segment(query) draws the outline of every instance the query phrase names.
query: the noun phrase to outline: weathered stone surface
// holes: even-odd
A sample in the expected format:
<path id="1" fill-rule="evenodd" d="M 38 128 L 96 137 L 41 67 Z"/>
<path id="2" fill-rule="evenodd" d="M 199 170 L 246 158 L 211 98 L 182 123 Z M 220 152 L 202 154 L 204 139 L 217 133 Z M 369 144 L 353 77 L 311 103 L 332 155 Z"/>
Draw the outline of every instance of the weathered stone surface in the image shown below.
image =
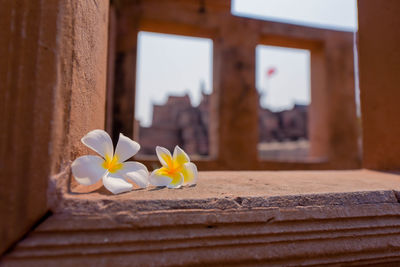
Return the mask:
<path id="1" fill-rule="evenodd" d="M 96 1 L 53 1 L 44 3 L 39 1 L 1 1 L 0 16 L 0 27 L 4 30 L 0 38 L 0 164 L 0 218 L 0 253 L 24 235 L 48 210 L 47 189 L 50 175 L 59 176 L 68 168 L 69 160 L 86 151 L 80 144 L 79 140 L 88 130 L 104 127 L 105 82 L 108 11 L 108 2 Z"/>
<path id="2" fill-rule="evenodd" d="M 72 264 L 104 266 L 146 266 L 205 265 L 210 266 L 233 265 L 253 266 L 257 265 L 284 266 L 335 264 L 345 265 L 368 264 L 386 264 L 400 261 L 400 205 L 397 197 L 400 186 L 400 176 L 370 171 L 355 171 L 309 172 L 201 172 L 198 186 L 174 190 L 153 188 L 114 196 L 102 191 L 87 194 L 65 193 L 55 213 L 38 227 L 9 254 L 3 260 L 3 266 L 68 266 Z"/>
<path id="3" fill-rule="evenodd" d="M 396 174 L 366 170 L 351 170 L 349 171 L 237 171 L 229 171 L 207 172 L 200 171 L 198 183 L 195 187 L 185 187 L 181 189 L 173 190 L 165 188 L 160 189 L 155 187 L 143 190 L 139 190 L 115 196 L 110 193 L 101 191 L 90 194 L 77 194 L 86 192 L 86 186 L 80 186 L 73 190 L 72 194 L 67 197 L 83 198 L 112 197 L 119 199 L 127 198 L 136 200 L 160 198 L 165 199 L 175 198 L 179 199 L 184 198 L 206 198 L 218 196 L 237 196 L 241 195 L 250 196 L 263 196 L 286 195 L 341 192 L 345 192 L 387 190 L 400 190 L 400 178 Z"/>
<path id="4" fill-rule="evenodd" d="M 158 189 L 140 190 L 112 197 L 103 189 L 87 195 L 86 188 L 78 187 L 69 188 L 69 160 L 84 151 L 78 141 L 83 133 L 104 123 L 104 116 L 92 113 L 104 111 L 104 76 L 97 74 L 105 72 L 106 17 L 108 5 L 100 1 L 66 3 L 58 1 L 43 6 L 29 1 L 2 4 L 0 23 L 5 29 L 5 38 L 0 38 L 0 53 L 6 60 L 6 64 L 0 64 L 0 81 L 6 85 L 0 95 L 2 114 L 0 121 L 7 131 L 0 131 L 1 207 L 1 251 L 8 246 L 25 232 L 47 209 L 45 193 L 46 183 L 51 175 L 49 194 L 53 213 L 2 259 L 2 266 L 96 266 L 237 265 L 284 265 L 288 266 L 333 264 L 342 265 L 375 264 L 398 266 L 400 261 L 399 176 L 394 174 L 368 171 L 328 172 L 218 172 L 202 173 L 197 186 L 178 190 Z M 396 163 L 395 150 L 397 146 L 391 134 L 377 154 L 383 157 L 379 164 L 391 169 Z M 188 12 L 186 17 L 175 17 L 189 21 L 193 18 L 206 23 L 194 2 L 174 1 L 181 3 Z M 308 37 L 299 44 L 309 46 L 308 39 L 319 39 L 317 29 L 294 32 L 292 37 Z M 273 22 L 266 30 L 281 33 L 294 28 Z M 226 9 L 228 1 L 204 1 L 212 4 L 212 12 Z M 210 30 L 189 27 L 177 28 L 182 32 L 210 34 Z M 396 103 L 377 101 L 372 108 L 386 106 L 390 112 Z M 85 88 L 83 101 L 71 103 L 71 99 L 76 99 L 81 86 Z M 332 141 L 346 131 L 346 126 L 338 128 Z M 17 44 L 16 53 L 4 49 L 10 47 L 9 43 Z M 297 41 L 277 37 L 280 41 L 299 45 Z M 119 45 L 125 45 L 137 37 L 132 36 Z M 353 114 L 350 107 L 338 114 Z M 386 119 L 393 123 L 397 118 L 390 114 Z M 368 126 L 379 125 L 375 120 L 367 121 Z M 145 1 L 151 4 L 147 8 L 154 10 L 155 1 Z M 158 25 L 146 21 L 148 29 Z M 158 26 L 167 29 L 176 23 L 168 24 Z M 392 18 L 397 14 L 385 9 Z M 37 28 L 37 20 L 46 27 Z M 288 167 L 305 167 L 289 163 Z M 338 83 L 342 85 L 343 79 L 339 74 Z M 387 159 L 381 151 L 389 151 Z M 268 167 L 280 168 L 279 163 Z M 166 14 L 156 12 L 158 18 Z M 343 99 L 338 95 L 333 102 Z M 376 9 L 371 3 L 367 8 Z M 83 55 L 79 51 L 92 52 Z M 338 62 L 332 57 L 331 64 Z M 394 149 L 388 145 L 392 140 Z M 221 162 L 214 161 L 215 167 Z M 394 8 L 398 5 L 390 1 Z M 82 114 L 90 114 L 82 119 Z"/>
<path id="5" fill-rule="evenodd" d="M 0 25 L 2 32 L 0 39 L 0 162 L 0 224 L 0 253 L 4 252 L 9 246 L 27 232 L 30 228 L 47 211 L 46 195 L 47 179 L 51 166 L 48 162 L 50 158 L 48 144 L 51 134 L 50 128 L 51 112 L 47 112 L 47 108 L 52 102 L 53 93 L 49 85 L 55 83 L 55 77 L 51 75 L 45 76 L 49 68 L 53 67 L 54 56 L 51 50 L 55 44 L 55 15 L 50 13 L 45 19 L 41 14 L 44 8 L 30 1 L 1 1 L 0 16 Z M 46 23 L 50 24 L 43 31 L 44 38 L 40 34 L 40 28 Z M 49 5 L 47 9 L 53 9 L 54 5 Z"/>
<path id="6" fill-rule="evenodd" d="M 366 168 L 386 170 L 400 170 L 400 124 L 399 120 L 400 108 L 399 102 L 400 96 L 399 83 L 400 85 L 400 78 L 399 74 L 400 68 L 400 38 L 398 25 L 400 24 L 400 17 L 397 15 L 400 11 L 400 3 L 395 0 L 390 0 L 383 3 L 368 0 L 366 1 L 358 1 L 359 15 L 359 36 L 360 90 L 362 117 L 363 149 L 363 166 Z"/>
<path id="7" fill-rule="evenodd" d="M 392 191 L 400 190 L 400 176 L 394 174 L 377 172 L 365 170 L 355 170 L 353 171 L 283 171 L 277 172 L 257 171 L 241 172 L 200 172 L 198 184 L 192 187 L 185 187 L 173 190 L 165 188 L 151 187 L 147 189 L 142 189 L 119 195 L 112 195 L 99 184 L 92 188 L 79 185 L 73 188 L 71 194 L 64 194 L 62 204 L 58 209 L 64 212 L 68 210 L 72 212 L 87 209 L 88 205 L 98 212 L 109 209 L 114 210 L 127 208 L 133 211 L 181 209 L 220 209 L 293 206 L 307 206 L 316 204 L 327 205 L 344 205 L 359 204 L 378 203 L 387 201 L 397 203 L 396 197 Z M 369 191 L 381 191 L 386 193 L 360 193 Z M 340 193 L 357 192 L 359 193 L 339 195 Z M 90 189 L 98 191 L 87 194 Z"/>

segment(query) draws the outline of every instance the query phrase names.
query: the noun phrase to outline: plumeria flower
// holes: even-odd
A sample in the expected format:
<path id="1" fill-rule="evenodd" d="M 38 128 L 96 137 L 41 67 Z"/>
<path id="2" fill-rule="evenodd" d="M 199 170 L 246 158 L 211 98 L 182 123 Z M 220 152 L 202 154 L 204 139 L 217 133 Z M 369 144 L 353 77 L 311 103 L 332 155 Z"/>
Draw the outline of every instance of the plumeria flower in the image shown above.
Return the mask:
<path id="1" fill-rule="evenodd" d="M 165 148 L 157 146 L 156 149 L 157 156 L 162 165 L 162 167 L 153 171 L 150 176 L 149 180 L 152 185 L 159 186 L 166 186 L 169 188 L 178 188 L 182 185 L 191 185 L 196 184 L 197 180 L 198 174 L 197 168 L 195 164 L 191 162 L 187 154 L 178 146 L 175 147 L 173 155 Z"/>
<path id="2" fill-rule="evenodd" d="M 81 139 L 82 143 L 102 156 L 89 155 L 78 157 L 72 164 L 72 172 L 77 182 L 84 185 L 91 185 L 102 179 L 103 185 L 114 194 L 125 192 L 132 190 L 133 185 L 127 181 L 133 182 L 141 188 L 148 187 L 148 179 L 149 173 L 146 167 L 139 162 L 125 161 L 137 153 L 141 146 L 136 142 L 127 137 L 122 134 L 119 135 L 119 139 L 114 154 L 113 144 L 111 138 L 105 131 L 96 129 L 90 132 Z"/>

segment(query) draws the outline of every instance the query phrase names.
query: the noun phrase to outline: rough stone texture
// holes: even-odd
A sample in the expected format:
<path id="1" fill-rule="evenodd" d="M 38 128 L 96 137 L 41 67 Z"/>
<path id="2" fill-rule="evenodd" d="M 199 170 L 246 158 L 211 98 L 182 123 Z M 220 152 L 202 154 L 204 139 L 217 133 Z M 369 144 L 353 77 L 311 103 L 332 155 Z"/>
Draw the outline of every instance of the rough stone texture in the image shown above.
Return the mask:
<path id="1" fill-rule="evenodd" d="M 136 200 L 155 200 L 186 199 L 194 199 L 231 198 L 247 196 L 252 197 L 309 194 L 334 193 L 364 191 L 389 190 L 400 190 L 400 183 L 399 176 L 395 174 L 365 170 L 351 170 L 349 171 L 244 171 L 236 172 L 230 171 L 200 172 L 198 184 L 194 187 L 185 187 L 184 189 L 172 190 L 165 188 L 150 187 L 149 189 L 139 189 L 129 193 L 118 195 L 112 195 L 109 191 L 102 189 L 101 181 L 90 187 L 77 184 L 70 189 L 71 195 L 64 195 L 63 198 L 74 199 L 97 199 L 110 198 L 120 201 L 125 199 Z"/>
<path id="2" fill-rule="evenodd" d="M 192 0 L 188 1 L 172 0 L 165 1 L 147 0 L 145 1 L 119 1 L 115 3 L 117 11 L 117 53 L 114 89 L 118 94 L 114 94 L 118 108 L 113 117 L 113 126 L 116 132 L 121 131 L 130 136 L 134 136 L 133 127 L 135 85 L 134 78 L 136 71 L 135 65 L 137 34 L 140 30 L 210 38 L 213 42 L 213 91 L 210 101 L 210 127 L 209 131 L 210 149 L 210 160 L 201 162 L 203 170 L 217 170 L 286 169 L 310 169 L 314 168 L 337 169 L 350 169 L 359 167 L 360 163 L 357 141 L 358 136 L 357 129 L 354 91 L 353 50 L 353 33 L 348 33 L 238 17 L 231 14 L 230 0 L 204 1 Z M 307 49 L 311 50 L 311 88 L 312 102 L 310 108 L 310 124 L 311 154 L 315 159 L 298 163 L 266 161 L 259 160 L 257 151 L 258 135 L 258 96 L 255 86 L 255 48 L 260 44 Z M 154 163 L 149 160 L 148 167 Z"/>
<path id="3" fill-rule="evenodd" d="M 139 210 L 145 210 L 168 209 L 169 202 L 175 205 L 189 206 L 194 204 L 198 208 L 224 208 L 240 206 L 240 202 L 249 203 L 253 201 L 257 202 L 257 197 L 274 197 L 304 195 L 367 191 L 400 190 L 400 176 L 394 174 L 377 172 L 365 170 L 356 170 L 352 171 L 274 171 L 200 172 L 198 184 L 193 187 L 186 187 L 175 190 L 165 188 L 149 187 L 149 189 L 142 189 L 119 195 L 113 195 L 106 190 L 101 189 L 99 184 L 93 193 L 85 194 L 89 191 L 88 187 L 80 185 L 72 189 L 71 194 L 64 195 L 65 203 L 76 203 L 82 201 L 92 201 L 103 200 L 112 203 L 108 200 L 114 200 L 118 203 L 127 202 L 134 204 L 130 209 Z M 71 205 L 74 207 L 63 207 L 60 209 L 80 209 L 79 205 Z M 100 201 L 98 202 L 100 206 L 105 205 Z M 346 202 L 350 204 L 354 199 Z M 124 206 L 125 204 L 115 204 Z"/>
<path id="4" fill-rule="evenodd" d="M 105 266 L 225 266 L 229 265 L 248 266 L 288 266 L 334 264 L 343 266 L 369 264 L 396 265 L 400 260 L 400 205 L 398 199 L 400 184 L 400 175 L 361 170 L 356 171 L 288 172 L 201 172 L 198 186 L 174 190 L 153 188 L 115 196 L 107 194 L 104 190 L 89 194 L 74 192 L 64 194 L 53 214 L 24 239 L 14 250 L 3 258 L 2 266 L 67 266 L 76 265 Z"/>
<path id="5" fill-rule="evenodd" d="M 366 168 L 386 170 L 400 170 L 400 124 L 399 120 L 400 108 L 399 102 L 400 96 L 399 83 L 400 85 L 400 37 L 399 32 L 400 18 L 398 15 L 400 11 L 400 1 L 392 0 L 381 2 L 370 0 L 365 1 L 358 1 L 359 15 L 359 61 L 362 117 L 363 139 L 363 166 Z"/>
<path id="6" fill-rule="evenodd" d="M 0 25 L 2 32 L 0 39 L 0 150 L 0 217 L 0 253 L 24 234 L 47 211 L 46 197 L 47 177 L 51 167 L 48 163 L 50 156 L 48 149 L 48 141 L 51 135 L 50 128 L 51 113 L 47 112 L 47 108 L 52 102 L 52 89 L 49 85 L 55 83 L 55 76 L 46 76 L 49 67 L 54 65 L 54 56 L 51 50 L 55 41 L 55 18 L 52 13 L 46 19 L 41 16 L 42 7 L 32 2 L 22 1 L 0 1 Z M 47 28 L 40 30 L 49 21 L 53 22 Z M 47 39 L 40 37 L 47 34 Z M 35 142 L 35 146 L 30 145 Z"/>
<path id="7" fill-rule="evenodd" d="M 337 264 L 341 266 L 392 262 L 398 260 L 399 250 L 399 225 L 396 219 L 399 211 L 397 205 L 381 204 L 386 210 L 378 212 L 378 205 L 359 205 L 357 210 L 344 206 L 332 207 L 324 209 L 313 207 L 298 208 L 296 213 L 290 209 L 263 209 L 255 211 L 222 211 L 218 217 L 213 216 L 213 212 L 183 211 L 170 214 L 157 213 L 145 215 L 140 219 L 132 217 L 126 220 L 108 221 L 102 217 L 70 217 L 68 222 L 75 225 L 73 230 L 68 229 L 65 218 L 55 216 L 23 242 L 14 253 L 5 259 L 4 266 L 64 266 L 79 265 L 102 266 L 174 266 L 178 265 L 189 266 L 225 266 L 229 265 L 252 266 L 262 265 L 275 266 L 287 266 Z M 381 216 L 380 221 L 374 220 L 373 216 Z M 351 218 L 347 213 L 355 214 Z"/>
<path id="8" fill-rule="evenodd" d="M 49 178 L 64 175 L 71 158 L 84 151 L 81 146 L 76 146 L 83 134 L 92 129 L 104 127 L 105 76 L 106 62 L 108 10 L 108 3 L 100 1 L 76 1 L 72 2 L 62 1 L 41 2 L 37 1 L 1 1 L 0 18 L 0 26 L 3 30 L 0 40 L 0 110 L 0 192 L 1 197 L 0 206 L 0 250 L 0 254 L 30 229 L 48 211 L 46 192 Z M 51 184 L 49 191 L 53 190 L 55 185 Z"/>
<path id="9" fill-rule="evenodd" d="M 87 131 L 104 123 L 104 115 L 93 115 L 96 111 L 104 114 L 104 85 L 105 73 L 106 37 L 108 5 L 102 1 L 55 1 L 38 4 L 34 1 L 1 1 L 0 24 L 5 33 L 0 39 L 0 58 L 5 61 L 0 66 L 0 126 L 7 131 L 0 131 L 0 180 L 1 252 L 25 233 L 46 211 L 48 201 L 53 213 L 2 258 L 2 266 L 75 266 L 190 265 L 208 266 L 235 265 L 284 265 L 288 266 L 334 264 L 347 265 L 374 264 L 398 266 L 400 261 L 400 238 L 399 175 L 368 171 L 328 172 L 221 172 L 201 173 L 198 186 L 174 190 L 151 188 L 111 197 L 104 189 L 88 194 L 80 187 L 68 188 L 69 160 L 84 151 L 78 140 Z M 173 20 L 166 24 L 153 21 L 143 21 L 143 28 L 172 29 L 181 34 L 188 33 L 206 36 L 213 30 L 189 26 L 177 27 Z M 389 155 L 379 154 L 385 160 L 378 163 L 388 168 L 394 166 L 393 154 L 396 144 L 391 134 L 387 139 L 393 141 L 393 150 L 383 141 L 382 147 Z M 197 16 L 181 17 L 184 20 L 196 19 L 203 22 L 202 10 L 186 1 L 179 1 L 188 12 L 198 12 Z M 370 109 L 392 110 L 398 103 L 377 101 Z M 318 30 L 292 31 L 294 38 L 306 33 L 311 38 L 318 38 Z M 204 1 L 207 5 L 212 2 L 215 11 L 226 10 L 227 1 Z M 281 24 L 269 24 L 269 29 L 278 33 L 292 28 Z M 382 119 L 388 119 L 396 134 L 396 116 L 381 113 Z M 308 166 L 291 163 L 274 164 L 269 167 L 304 167 Z M 130 48 L 137 36 L 131 37 L 118 45 Z M 289 38 L 284 40 L 285 44 L 310 45 L 307 41 L 294 41 Z M 380 126 L 377 121 L 366 119 L 367 127 Z M 45 198 L 45 188 L 50 176 L 49 200 Z M 374 2 L 365 0 L 369 8 L 375 8 Z M 388 16 L 394 18 L 397 14 L 385 9 Z M 337 129 L 335 136 L 343 134 L 344 127 Z M 360 18 L 365 19 L 362 15 L 365 6 L 360 5 Z M 154 17 L 162 17 L 166 14 L 156 13 Z M 328 167 L 318 163 L 312 167 Z M 372 100 L 363 96 L 367 104 Z M 342 97 L 338 96 L 331 101 L 338 101 Z M 351 109 L 338 114 L 346 115 Z M 395 48 L 386 42 L 390 50 Z"/>

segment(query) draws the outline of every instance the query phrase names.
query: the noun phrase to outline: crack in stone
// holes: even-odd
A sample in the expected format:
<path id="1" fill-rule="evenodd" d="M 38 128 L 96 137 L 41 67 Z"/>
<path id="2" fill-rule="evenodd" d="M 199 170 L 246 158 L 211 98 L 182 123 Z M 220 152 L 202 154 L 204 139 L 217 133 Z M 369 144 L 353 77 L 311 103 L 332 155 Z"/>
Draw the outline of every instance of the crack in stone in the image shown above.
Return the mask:
<path id="1" fill-rule="evenodd" d="M 394 195 L 398 203 L 400 203 L 400 192 L 395 190 L 393 190 Z"/>
<path id="2" fill-rule="evenodd" d="M 240 207 L 242 207 L 243 199 L 242 197 L 237 197 L 232 200 L 237 203 Z"/>

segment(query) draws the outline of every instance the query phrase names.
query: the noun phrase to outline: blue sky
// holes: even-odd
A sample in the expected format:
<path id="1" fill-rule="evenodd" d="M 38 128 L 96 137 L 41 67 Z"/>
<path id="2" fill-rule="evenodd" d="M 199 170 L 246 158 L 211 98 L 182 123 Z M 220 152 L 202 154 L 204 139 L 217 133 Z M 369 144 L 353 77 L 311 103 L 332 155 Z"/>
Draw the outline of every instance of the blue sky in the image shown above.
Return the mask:
<path id="1" fill-rule="evenodd" d="M 151 120 L 153 103 L 160 104 L 165 103 L 168 95 L 183 95 L 187 93 L 191 96 L 192 104 L 197 105 L 200 100 L 200 83 L 204 82 L 206 92 L 210 93 L 212 89 L 212 40 L 208 39 L 144 32 L 140 32 L 138 36 L 138 45 L 135 118 L 141 121 L 141 125 L 150 126 Z M 263 96 L 260 101 L 262 106 L 275 110 L 290 108 L 295 103 L 308 104 L 310 100 L 309 85 L 309 52 L 305 50 L 260 46 L 256 47 L 256 86 Z M 234 0 L 232 4 L 232 13 L 235 15 L 290 23 L 323 28 L 350 31 L 357 31 L 357 9 L 355 0 Z M 268 79 L 265 73 L 270 66 L 276 68 L 277 72 Z"/>

